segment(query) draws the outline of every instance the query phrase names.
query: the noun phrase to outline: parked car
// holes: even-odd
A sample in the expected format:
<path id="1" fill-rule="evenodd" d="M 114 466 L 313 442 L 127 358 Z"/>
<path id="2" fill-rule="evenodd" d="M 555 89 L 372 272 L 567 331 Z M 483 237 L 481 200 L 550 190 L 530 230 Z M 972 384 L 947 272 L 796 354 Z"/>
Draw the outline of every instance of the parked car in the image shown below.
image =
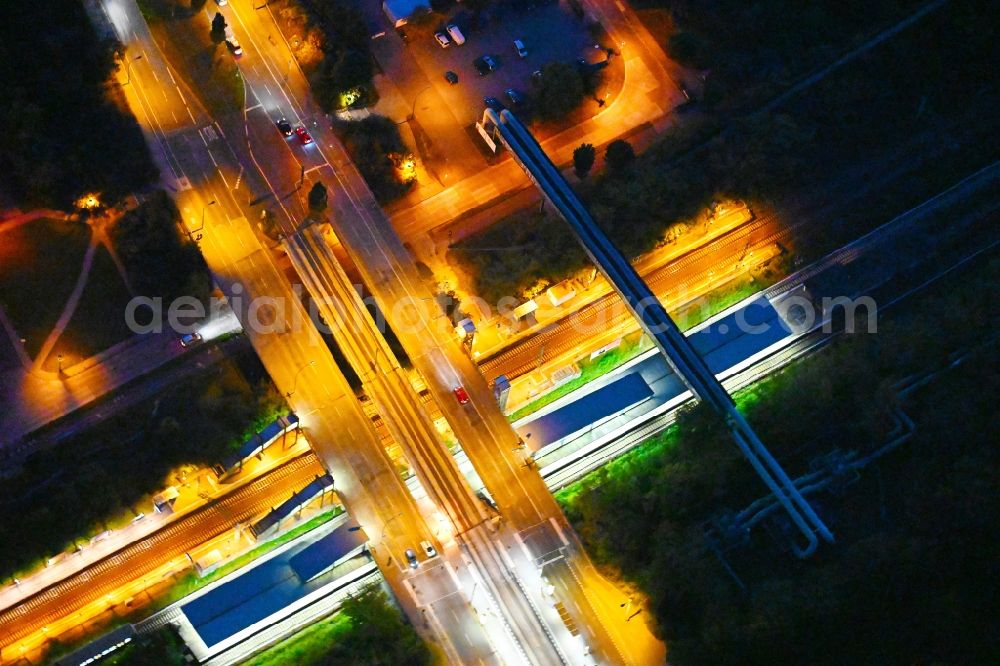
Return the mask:
<path id="1" fill-rule="evenodd" d="M 489 55 L 485 55 L 482 57 L 484 63 L 489 67 L 490 71 L 495 71 L 499 66 L 498 62 L 493 56 Z"/>
<path id="2" fill-rule="evenodd" d="M 524 58 L 528 56 L 528 51 L 525 46 L 522 40 L 516 38 L 513 43 L 517 52 L 520 58 Z"/>
<path id="3" fill-rule="evenodd" d="M 446 28 L 447 34 L 455 44 L 455 45 L 460 46 L 465 43 L 465 38 L 458 26 L 454 24 L 448 24 Z"/>
<path id="4" fill-rule="evenodd" d="M 450 46 L 451 42 L 447 34 L 439 31 L 434 34 L 435 39 L 441 48 L 446 48 Z"/>
<path id="5" fill-rule="evenodd" d="M 524 100 L 522 96 L 517 91 L 512 88 L 510 88 L 505 91 L 506 96 L 514 107 L 519 107 L 523 105 Z"/>
<path id="6" fill-rule="evenodd" d="M 420 541 L 421 548 L 425 554 L 427 558 L 432 558 L 437 556 L 437 552 L 433 545 L 427 540 Z"/>
<path id="7" fill-rule="evenodd" d="M 311 144 L 313 140 L 311 136 L 308 132 L 303 126 L 299 126 L 294 130 L 299 139 L 303 145 Z"/>
<path id="8" fill-rule="evenodd" d="M 476 58 L 473 62 L 479 76 L 485 76 L 490 73 L 491 69 L 482 56 L 481 58 Z"/>
<path id="9" fill-rule="evenodd" d="M 450 84 L 454 85 L 458 83 L 459 79 L 456 73 L 450 70 L 445 72 L 444 77 Z"/>
<path id="10" fill-rule="evenodd" d="M 292 132 L 292 127 L 284 117 L 283 117 L 276 121 L 276 125 L 283 136 L 287 137 L 291 136 Z"/>
<path id="11" fill-rule="evenodd" d="M 468 403 L 470 399 L 468 394 L 466 390 L 461 386 L 457 386 L 452 390 L 455 396 L 459 403 L 463 405 Z M 495 99 L 491 98 L 487 98 L 487 100 L 492 100 L 498 104 L 500 104 Z M 502 105 L 499 107 L 502 108 Z"/>
<path id="12" fill-rule="evenodd" d="M 405 552 L 406 557 L 410 567 L 414 569 L 418 568 L 419 564 L 415 551 L 411 549 L 407 549 Z"/>

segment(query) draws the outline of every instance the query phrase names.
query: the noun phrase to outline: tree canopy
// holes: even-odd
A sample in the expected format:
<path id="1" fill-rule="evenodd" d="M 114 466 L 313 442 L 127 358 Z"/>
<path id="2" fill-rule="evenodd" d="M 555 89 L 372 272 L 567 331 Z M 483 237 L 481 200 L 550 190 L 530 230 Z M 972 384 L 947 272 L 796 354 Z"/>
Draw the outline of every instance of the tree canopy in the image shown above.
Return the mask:
<path id="1" fill-rule="evenodd" d="M 621 173 L 631 166 L 635 159 L 635 153 L 633 148 L 628 141 L 621 139 L 617 139 L 608 144 L 605 155 L 605 164 L 608 171 L 612 175 Z"/>
<path id="2" fill-rule="evenodd" d="M 350 664 L 378 666 L 395 666 L 399 664 L 414 666 L 425 666 L 431 664 L 431 653 L 414 630 L 404 619 L 400 611 L 391 605 L 385 593 L 373 585 L 357 596 L 350 597 L 343 602 L 342 612 L 351 619 L 351 629 L 331 646 L 331 650 L 323 663 L 331 665 Z"/>
<path id="3" fill-rule="evenodd" d="M 1000 483 L 1000 452 L 992 440 L 1000 424 L 993 400 L 1000 385 L 995 372 L 997 345 L 981 345 L 992 324 L 962 316 L 964 305 L 1000 288 L 1000 262 L 994 259 L 965 274 L 954 275 L 931 292 L 880 320 L 877 335 L 847 336 L 820 354 L 808 358 L 740 393 L 736 399 L 767 446 L 794 478 L 816 468 L 811 464 L 834 449 L 870 454 L 897 436 L 890 412 L 898 401 L 917 424 L 911 439 L 840 483 L 809 496 L 838 537 L 809 560 L 798 560 L 785 550 L 783 516 L 775 516 L 751 531 L 748 544 L 723 542 L 718 552 L 711 548 L 705 532 L 713 519 L 743 508 L 768 492 L 735 447 L 720 420 L 703 404 L 681 415 L 676 426 L 557 495 L 595 560 L 642 588 L 674 664 L 752 666 L 756 664 L 979 663 L 989 662 L 1000 617 L 991 610 L 1000 591 L 990 564 L 1000 557 L 1000 541 L 993 526 L 1000 511 L 1000 496 L 987 490 Z M 941 370 L 929 384 L 902 400 L 890 387 L 898 378 Z M 960 366 L 954 366 L 952 351 L 976 349 Z M 942 347 L 939 353 L 925 353 L 924 340 L 929 337 Z"/>
<path id="4" fill-rule="evenodd" d="M 583 100 L 585 92 L 584 80 L 578 68 L 574 65 L 562 62 L 552 62 L 543 66 L 540 84 L 536 92 L 536 104 L 539 115 L 544 119 L 551 120 L 557 120 L 563 118 L 575 109 Z"/>
<path id="5" fill-rule="evenodd" d="M 583 177 L 589 173 L 594 164 L 596 157 L 596 151 L 593 145 L 588 143 L 583 143 L 574 150 L 573 155 L 574 170 L 578 177 Z"/>
<path id="6" fill-rule="evenodd" d="M 51 0 L 42 6 L 20 2 L 0 2 L 0 77 L 4 100 L 0 107 L 0 170 L 4 174 L 0 187 L 17 205 L 70 209 L 83 194 L 97 193 L 104 205 L 113 205 L 128 193 L 144 188 L 158 177 L 138 124 L 129 113 L 114 78 L 121 45 L 98 38 L 80 2 L 73 0 Z"/>
<path id="7" fill-rule="evenodd" d="M 165 304 L 181 296 L 192 296 L 206 303 L 212 287 L 212 280 L 197 244 L 182 234 L 179 227 L 180 215 L 172 199 L 163 190 L 156 190 L 138 207 L 125 213 L 111 232 L 117 251 L 129 274 L 132 283 L 141 295 L 163 298 Z"/>
<path id="8" fill-rule="evenodd" d="M 383 202 L 391 200 L 399 196 L 408 189 L 409 184 L 402 181 L 397 166 L 400 159 L 410 151 L 405 144 L 395 123 L 387 117 L 373 114 L 360 121 L 340 124 L 338 128 L 344 137 L 347 149 L 362 175 L 377 198 Z"/>

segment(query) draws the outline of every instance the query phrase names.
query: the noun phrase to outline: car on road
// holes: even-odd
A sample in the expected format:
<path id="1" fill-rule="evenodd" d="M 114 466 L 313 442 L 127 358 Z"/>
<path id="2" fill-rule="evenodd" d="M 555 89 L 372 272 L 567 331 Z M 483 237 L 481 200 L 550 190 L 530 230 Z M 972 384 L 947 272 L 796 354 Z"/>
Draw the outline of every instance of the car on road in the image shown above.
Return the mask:
<path id="1" fill-rule="evenodd" d="M 522 40 L 516 38 L 513 43 L 519 57 L 524 58 L 528 56 L 528 51 L 525 46 Z"/>
<path id="2" fill-rule="evenodd" d="M 414 569 L 418 568 L 419 564 L 415 551 L 411 549 L 408 549 L 404 552 L 410 567 Z"/>
<path id="3" fill-rule="evenodd" d="M 230 49 L 234 56 L 238 57 L 242 55 L 243 51 L 231 27 L 226 25 L 224 33 L 226 46 Z"/>
<path id="4" fill-rule="evenodd" d="M 191 333 L 185 335 L 180 338 L 180 343 L 183 348 L 187 348 L 192 346 L 202 341 L 202 336 L 197 333 Z"/>
<path id="5" fill-rule="evenodd" d="M 434 34 L 435 39 L 441 48 L 446 48 L 450 46 L 451 42 L 447 34 L 444 32 L 439 31 Z"/>
<path id="6" fill-rule="evenodd" d="M 523 105 L 524 99 L 522 95 L 512 88 L 508 88 L 505 92 L 506 96 L 514 107 L 520 107 Z"/>
<path id="7" fill-rule="evenodd" d="M 308 132 L 303 126 L 298 126 L 294 131 L 303 145 L 311 144 L 313 140 L 311 136 Z"/>
<path id="8" fill-rule="evenodd" d="M 493 97 L 486 97 L 483 101 L 485 106 L 498 112 L 504 110 L 504 106 L 497 98 Z M 460 390 L 456 388 L 456 396 L 458 390 Z"/>
<path id="9" fill-rule="evenodd" d="M 228 0 L 215 0 L 217 5 L 221 7 L 226 5 L 228 4 Z"/>
<path id="10" fill-rule="evenodd" d="M 468 394 L 463 386 L 457 386 L 452 390 L 458 402 L 463 405 L 468 403 L 470 399 Z"/>
<path id="11" fill-rule="evenodd" d="M 455 72 L 449 70 L 445 72 L 444 77 L 451 85 L 455 85 L 459 82 L 459 78 Z"/>
<path id="12" fill-rule="evenodd" d="M 437 556 L 437 552 L 433 545 L 427 540 L 420 541 L 420 546 L 427 558 L 432 558 Z"/>
<path id="13" fill-rule="evenodd" d="M 276 121 L 276 125 L 279 130 L 283 136 L 288 137 L 292 135 L 292 128 L 289 122 L 283 117 Z"/>
<path id="14" fill-rule="evenodd" d="M 466 42 L 465 38 L 458 26 L 454 24 L 448 24 L 446 28 L 447 33 L 456 46 L 461 46 Z"/>

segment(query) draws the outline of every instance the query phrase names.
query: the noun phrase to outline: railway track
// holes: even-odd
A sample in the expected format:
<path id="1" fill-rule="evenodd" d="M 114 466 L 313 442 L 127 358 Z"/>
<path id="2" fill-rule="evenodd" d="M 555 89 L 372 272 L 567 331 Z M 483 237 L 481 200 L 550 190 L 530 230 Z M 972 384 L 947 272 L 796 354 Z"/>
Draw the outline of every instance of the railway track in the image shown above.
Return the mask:
<path id="1" fill-rule="evenodd" d="M 583 331 L 612 331 L 634 324 L 633 316 L 616 293 L 609 293 L 584 306 L 575 312 L 541 329 L 536 333 L 520 340 L 504 350 L 480 362 L 479 367 L 485 376 L 494 377 L 502 374 L 512 378 L 531 371 L 541 363 L 576 348 Z M 786 239 L 793 229 L 785 228 L 769 233 L 765 231 L 776 223 L 776 216 L 772 214 L 756 218 L 741 227 L 666 264 L 643 276 L 653 291 L 661 296 L 669 289 L 686 290 L 692 278 L 683 279 L 679 278 L 685 271 L 716 254 L 730 256 L 742 250 L 759 250 Z M 700 277 L 707 268 L 699 273 Z"/>
<path id="2" fill-rule="evenodd" d="M 0 612 L 0 645 L 8 646 L 116 590 L 122 585 L 139 579 L 204 542 L 220 535 L 262 513 L 285 497 L 289 491 L 299 488 L 324 470 L 311 452 L 273 470 L 252 482 L 212 502 L 141 540 L 129 545 L 71 576 Z"/>

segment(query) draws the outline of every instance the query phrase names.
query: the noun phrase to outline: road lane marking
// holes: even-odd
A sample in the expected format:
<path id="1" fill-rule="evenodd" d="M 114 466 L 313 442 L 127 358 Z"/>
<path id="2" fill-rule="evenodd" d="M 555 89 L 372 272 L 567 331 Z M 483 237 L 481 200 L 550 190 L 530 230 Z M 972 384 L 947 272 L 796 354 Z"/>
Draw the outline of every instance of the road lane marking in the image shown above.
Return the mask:
<path id="1" fill-rule="evenodd" d="M 175 88 L 181 100 L 185 105 L 186 106 L 187 104 L 186 99 L 183 94 L 181 88 L 177 85 L 175 83 Z"/>
<path id="2" fill-rule="evenodd" d="M 246 109 L 246 112 L 248 112 L 258 109 L 256 108 L 261 108 L 263 105 L 260 103 Z"/>

